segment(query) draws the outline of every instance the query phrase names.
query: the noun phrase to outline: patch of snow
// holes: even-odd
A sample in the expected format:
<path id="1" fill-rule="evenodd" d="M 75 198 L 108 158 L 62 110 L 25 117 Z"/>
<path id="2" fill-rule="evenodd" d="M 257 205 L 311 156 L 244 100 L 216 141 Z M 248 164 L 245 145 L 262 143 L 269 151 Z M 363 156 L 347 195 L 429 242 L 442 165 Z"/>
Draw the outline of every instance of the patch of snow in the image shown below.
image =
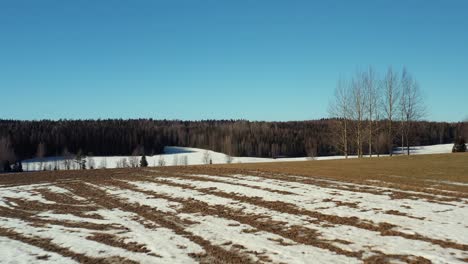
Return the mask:
<path id="1" fill-rule="evenodd" d="M 6 263 L 25 264 L 43 262 L 60 264 L 77 263 L 76 261 L 53 252 L 47 251 L 41 248 L 25 243 L 5 237 L 0 236 L 0 257 L 1 255 L 0 263 Z M 43 256 L 43 260 L 39 259 Z"/>
<path id="2" fill-rule="evenodd" d="M 6 202 L 6 198 L 20 199 L 30 201 L 34 201 L 47 204 L 55 204 L 55 202 L 47 200 L 42 196 L 39 192 L 35 191 L 36 188 L 42 186 L 48 186 L 44 184 L 36 184 L 34 185 L 29 185 L 9 187 L 4 187 L 0 189 L 0 206 L 6 207 L 10 207 Z"/>

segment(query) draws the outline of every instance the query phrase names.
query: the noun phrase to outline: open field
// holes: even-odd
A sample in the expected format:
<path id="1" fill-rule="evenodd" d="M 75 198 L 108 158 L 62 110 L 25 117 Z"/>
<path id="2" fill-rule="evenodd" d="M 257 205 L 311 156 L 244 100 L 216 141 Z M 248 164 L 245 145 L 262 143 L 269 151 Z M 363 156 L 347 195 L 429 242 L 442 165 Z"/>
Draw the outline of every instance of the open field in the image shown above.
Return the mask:
<path id="1" fill-rule="evenodd" d="M 468 260 L 468 154 L 426 155 L 388 158 L 224 165 L 81 171 L 53 171 L 4 175 L 0 177 L 0 264 L 15 261 L 22 263 L 42 262 L 71 263 L 77 262 L 98 263 L 243 263 L 260 262 L 289 263 L 464 263 Z"/>

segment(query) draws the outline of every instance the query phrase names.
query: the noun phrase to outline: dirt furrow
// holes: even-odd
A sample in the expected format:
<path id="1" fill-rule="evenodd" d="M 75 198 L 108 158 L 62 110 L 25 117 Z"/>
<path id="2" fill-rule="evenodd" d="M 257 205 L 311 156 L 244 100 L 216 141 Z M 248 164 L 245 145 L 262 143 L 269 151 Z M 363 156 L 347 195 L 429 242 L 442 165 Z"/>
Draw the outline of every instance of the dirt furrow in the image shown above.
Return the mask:
<path id="1" fill-rule="evenodd" d="M 132 264 L 136 262 L 120 257 L 104 258 L 89 257 L 84 254 L 77 253 L 68 248 L 62 247 L 50 241 L 52 240 L 33 236 L 26 236 L 22 234 L 12 230 L 0 227 L 0 236 L 8 237 L 8 238 L 23 242 L 24 243 L 41 248 L 49 252 L 54 252 L 61 255 L 65 257 L 69 257 L 76 261 L 80 263 L 85 263 L 94 264 L 103 263 L 107 264 L 113 263 Z"/>
<path id="2" fill-rule="evenodd" d="M 10 208 L 0 207 L 0 216 L 3 217 L 18 219 L 31 223 L 36 226 L 54 225 L 73 228 L 82 228 L 92 230 L 111 230 L 120 229 L 123 227 L 113 224 L 102 224 L 86 222 L 86 218 L 96 219 L 98 217 L 85 213 L 94 211 L 99 208 L 93 206 L 91 210 L 86 210 L 90 207 L 80 207 L 76 208 L 72 206 L 69 207 L 70 211 L 66 211 L 66 209 L 60 205 L 56 204 L 47 204 L 45 207 L 42 203 L 35 201 L 31 201 L 16 199 L 10 199 L 15 202 L 17 206 Z M 74 215 L 78 217 L 82 217 L 82 221 L 56 220 L 38 216 L 39 213 L 47 212 L 51 211 L 55 213 L 68 214 Z"/>

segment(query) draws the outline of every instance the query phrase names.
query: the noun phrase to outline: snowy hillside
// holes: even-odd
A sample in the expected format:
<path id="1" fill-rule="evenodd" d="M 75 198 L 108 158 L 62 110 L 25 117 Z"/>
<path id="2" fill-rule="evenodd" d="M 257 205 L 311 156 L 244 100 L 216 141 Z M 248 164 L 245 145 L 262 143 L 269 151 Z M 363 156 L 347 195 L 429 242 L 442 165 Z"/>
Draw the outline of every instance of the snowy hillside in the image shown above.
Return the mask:
<path id="1" fill-rule="evenodd" d="M 454 145 L 453 143 L 449 144 L 442 144 L 426 146 L 416 146 L 410 147 L 410 154 L 438 154 L 451 153 Z M 402 148 L 400 147 L 393 153 L 398 154 L 406 154 L 406 148 Z"/>
<path id="2" fill-rule="evenodd" d="M 171 146 L 165 148 L 165 153 L 161 155 L 147 156 L 147 160 L 150 167 L 161 166 L 193 165 L 210 164 L 243 163 L 272 162 L 305 161 L 313 159 L 309 157 L 289 158 L 280 158 L 276 159 L 268 158 L 244 157 L 231 157 L 226 154 L 203 149 Z M 62 157 L 50 157 L 42 159 L 31 159 L 23 162 L 23 169 L 26 171 L 45 170 L 52 170 L 55 168 L 61 170 L 69 168 L 72 169 L 78 169 L 78 164 L 71 159 L 67 160 Z M 138 166 L 141 156 L 109 156 L 107 157 L 95 156 L 86 158 L 87 167 L 100 168 L 108 168 L 131 167 Z M 440 144 L 442 145 L 422 146 L 417 146 L 410 149 L 411 154 L 435 154 L 450 153 L 452 149 L 453 144 Z M 325 157 L 316 157 L 315 160 L 343 159 L 345 156 L 327 156 Z M 407 149 L 396 148 L 395 154 L 405 154 Z M 354 158 L 357 156 L 349 156 L 349 158 Z"/>
<path id="3" fill-rule="evenodd" d="M 230 157 L 222 153 L 197 148 L 175 147 L 165 147 L 165 153 L 161 155 L 147 156 L 148 165 L 151 167 L 156 166 L 198 165 L 205 164 L 248 163 L 277 161 L 275 159 L 248 157 Z M 142 156 L 117 156 L 99 157 L 95 156 L 93 157 L 87 157 L 86 160 L 87 167 L 91 165 L 95 168 L 108 168 L 131 167 L 138 164 Z M 43 169 L 52 170 L 56 167 L 59 169 L 67 169 L 67 161 L 62 157 L 50 157 L 39 160 L 40 159 L 31 159 L 23 162 L 23 166 L 24 170 L 29 171 L 39 170 Z M 68 161 L 70 169 L 77 169 L 79 165 L 72 161 Z M 286 160 L 305 160 L 308 158 L 295 158 L 293 159 L 283 159 Z"/>

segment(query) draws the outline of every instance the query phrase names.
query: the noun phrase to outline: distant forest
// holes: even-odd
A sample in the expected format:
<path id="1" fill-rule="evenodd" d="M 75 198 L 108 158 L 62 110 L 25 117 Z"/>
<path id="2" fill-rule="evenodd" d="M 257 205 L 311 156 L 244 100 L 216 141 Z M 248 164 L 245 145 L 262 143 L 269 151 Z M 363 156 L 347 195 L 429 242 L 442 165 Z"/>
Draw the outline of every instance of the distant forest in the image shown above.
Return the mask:
<path id="1" fill-rule="evenodd" d="M 129 120 L 66 120 L 52 121 L 48 120 L 32 121 L 0 120 L 0 159 L 14 161 L 37 157 L 54 156 L 76 154 L 101 156 L 124 155 L 150 155 L 163 153 L 164 146 L 182 146 L 209 149 L 235 156 L 270 157 L 292 157 L 315 156 L 342 155 L 336 139 L 340 124 L 340 119 L 326 119 L 310 121 L 286 122 L 256 122 L 241 120 L 172 121 L 147 119 Z M 463 123 L 429 122 L 419 121 L 412 124 L 410 145 L 425 145 L 451 143 L 463 130 Z M 384 121 L 376 121 L 375 125 L 376 141 L 370 148 L 374 154 L 388 153 L 387 143 L 379 140 L 379 126 L 380 122 L 384 128 Z M 349 154 L 355 154 L 356 150 L 351 143 L 348 150 Z M 394 145 L 401 145 L 396 135 Z M 369 152 L 369 148 L 363 145 L 364 152 Z M 396 121 L 395 128 L 399 125 Z"/>

